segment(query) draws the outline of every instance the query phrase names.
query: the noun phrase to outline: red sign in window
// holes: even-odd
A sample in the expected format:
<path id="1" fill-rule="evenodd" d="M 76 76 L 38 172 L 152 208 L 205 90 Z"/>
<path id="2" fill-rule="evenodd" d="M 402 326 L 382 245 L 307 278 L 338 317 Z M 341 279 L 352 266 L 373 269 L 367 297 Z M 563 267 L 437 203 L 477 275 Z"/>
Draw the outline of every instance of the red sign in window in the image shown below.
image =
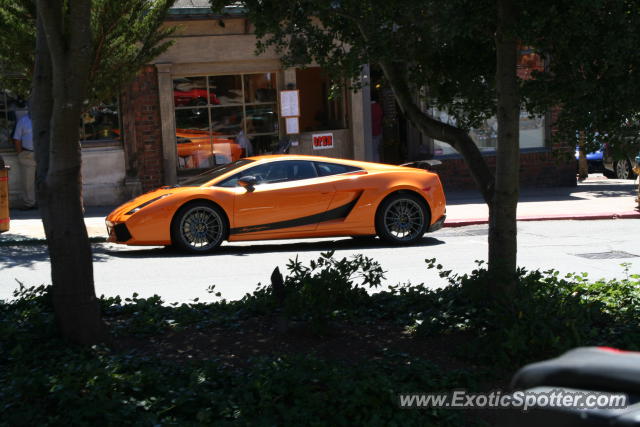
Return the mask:
<path id="1" fill-rule="evenodd" d="M 326 149 L 333 148 L 333 134 L 328 133 L 326 134 L 316 134 L 312 135 L 313 149 Z"/>

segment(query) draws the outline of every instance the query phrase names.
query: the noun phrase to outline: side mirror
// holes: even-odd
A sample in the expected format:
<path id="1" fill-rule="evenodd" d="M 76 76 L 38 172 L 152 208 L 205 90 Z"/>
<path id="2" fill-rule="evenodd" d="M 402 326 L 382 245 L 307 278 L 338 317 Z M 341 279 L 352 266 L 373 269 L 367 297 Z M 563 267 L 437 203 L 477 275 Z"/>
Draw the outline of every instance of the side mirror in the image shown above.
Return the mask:
<path id="1" fill-rule="evenodd" d="M 238 179 L 237 183 L 248 191 L 246 192 L 253 192 L 255 188 L 254 188 L 257 183 L 257 178 L 254 176 L 245 176 L 243 177 Z"/>

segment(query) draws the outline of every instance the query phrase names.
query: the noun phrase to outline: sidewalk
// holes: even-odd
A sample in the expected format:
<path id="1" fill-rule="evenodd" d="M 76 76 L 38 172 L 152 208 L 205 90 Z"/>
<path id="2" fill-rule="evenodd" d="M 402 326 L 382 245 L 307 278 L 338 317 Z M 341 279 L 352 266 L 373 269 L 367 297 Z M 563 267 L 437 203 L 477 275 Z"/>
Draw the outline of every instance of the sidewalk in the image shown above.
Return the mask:
<path id="1" fill-rule="evenodd" d="M 630 180 L 611 180 L 599 175 L 591 175 L 589 179 L 581 183 L 577 187 L 563 188 L 525 189 L 521 190 L 517 216 L 519 221 L 570 220 L 584 220 L 626 218 L 640 218 L 640 213 L 636 208 L 637 186 Z M 447 191 L 447 220 L 444 227 L 453 227 L 487 223 L 488 209 L 478 191 Z M 12 242 L 40 240 L 45 238 L 43 227 L 37 210 L 27 211 L 11 210 L 10 231 L 0 234 L 0 245 Z M 115 208 L 111 207 L 88 207 L 85 213 L 85 221 L 90 239 L 103 240 L 107 237 L 104 217 Z"/>
<path id="2" fill-rule="evenodd" d="M 521 189 L 517 213 L 517 220 L 522 221 L 569 220 L 582 220 L 640 218 L 640 213 L 637 209 L 637 184 L 630 180 L 609 179 L 599 174 L 591 174 L 588 179 L 580 183 L 575 187 L 571 187 L 536 189 Z M 447 219 L 445 226 L 453 227 L 476 224 L 488 223 L 488 208 L 477 192 L 466 191 L 447 193 Z"/>

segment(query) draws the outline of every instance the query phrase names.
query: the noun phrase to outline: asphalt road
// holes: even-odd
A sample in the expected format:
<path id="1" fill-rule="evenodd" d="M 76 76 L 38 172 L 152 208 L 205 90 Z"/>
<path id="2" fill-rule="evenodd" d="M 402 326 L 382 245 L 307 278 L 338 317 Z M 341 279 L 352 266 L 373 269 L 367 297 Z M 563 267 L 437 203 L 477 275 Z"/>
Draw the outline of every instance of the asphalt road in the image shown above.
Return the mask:
<path id="1" fill-rule="evenodd" d="M 228 300 L 237 299 L 254 290 L 258 282 L 267 283 L 273 269 L 278 265 L 283 273 L 288 260 L 297 256 L 305 263 L 318 257 L 320 252 L 335 249 L 337 257 L 348 257 L 359 252 L 378 261 L 386 271 L 386 285 L 408 282 L 436 287 L 445 283 L 434 271 L 427 271 L 424 259 L 434 257 L 447 268 L 459 273 L 469 272 L 476 267 L 475 260 L 487 259 L 487 226 L 480 225 L 455 228 L 447 228 L 425 236 L 419 244 L 409 247 L 390 247 L 379 242 L 363 243 L 349 238 L 275 241 L 225 244 L 215 253 L 199 256 L 183 254 L 167 248 L 139 248 L 108 244 L 94 245 L 94 272 L 97 294 L 129 296 L 135 291 L 142 296 L 160 295 L 167 302 L 186 302 L 198 297 L 202 301 L 218 299 L 206 290 L 212 285 Z M 640 273 L 640 220 L 623 220 L 519 222 L 519 265 L 529 268 L 554 269 L 563 272 L 587 272 L 593 278 L 607 278 L 624 277 L 620 263 L 632 262 L 631 273 Z M 28 286 L 50 283 L 49 259 L 44 246 L 39 245 L 0 246 L 0 299 L 10 298 L 19 281 Z"/>

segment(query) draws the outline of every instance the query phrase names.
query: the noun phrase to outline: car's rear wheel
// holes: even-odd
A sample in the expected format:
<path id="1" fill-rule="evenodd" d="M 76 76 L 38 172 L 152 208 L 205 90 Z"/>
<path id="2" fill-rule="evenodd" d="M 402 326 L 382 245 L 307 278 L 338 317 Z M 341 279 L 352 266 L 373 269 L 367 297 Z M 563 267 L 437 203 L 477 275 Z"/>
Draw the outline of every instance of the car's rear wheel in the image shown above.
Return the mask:
<path id="1" fill-rule="evenodd" d="M 417 196 L 411 194 L 397 193 L 390 196 L 383 201 L 379 207 L 376 216 L 376 229 L 380 238 L 383 240 L 393 244 L 410 244 L 415 242 L 423 236 L 427 229 L 430 219 L 430 215 L 424 201 Z"/>
<path id="2" fill-rule="evenodd" d="M 174 245 L 183 250 L 194 253 L 203 253 L 211 250 L 220 245 L 227 235 L 228 231 L 228 227 L 225 216 L 221 210 L 212 204 L 205 202 L 196 202 L 184 206 L 178 211 L 172 223 L 172 228 L 171 232 Z"/>

